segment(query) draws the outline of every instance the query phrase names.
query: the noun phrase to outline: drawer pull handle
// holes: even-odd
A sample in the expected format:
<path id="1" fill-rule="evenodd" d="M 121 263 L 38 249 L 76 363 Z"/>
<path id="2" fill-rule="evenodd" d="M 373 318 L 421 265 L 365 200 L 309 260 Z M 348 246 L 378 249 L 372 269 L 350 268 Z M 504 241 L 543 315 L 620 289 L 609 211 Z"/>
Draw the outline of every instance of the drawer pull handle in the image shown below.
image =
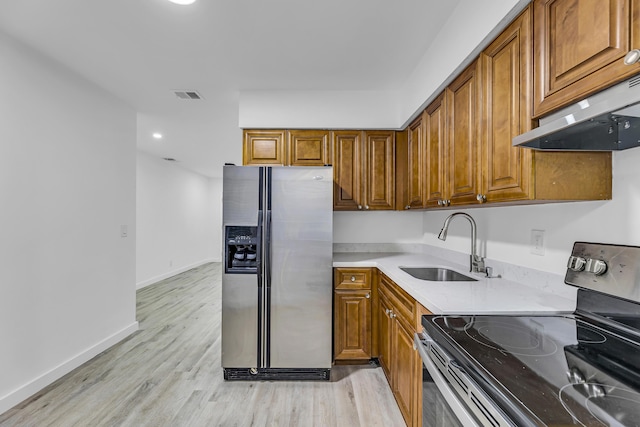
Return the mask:
<path id="1" fill-rule="evenodd" d="M 350 277 L 351 282 L 355 282 L 356 280 L 355 276 L 351 276 L 351 279 Z"/>

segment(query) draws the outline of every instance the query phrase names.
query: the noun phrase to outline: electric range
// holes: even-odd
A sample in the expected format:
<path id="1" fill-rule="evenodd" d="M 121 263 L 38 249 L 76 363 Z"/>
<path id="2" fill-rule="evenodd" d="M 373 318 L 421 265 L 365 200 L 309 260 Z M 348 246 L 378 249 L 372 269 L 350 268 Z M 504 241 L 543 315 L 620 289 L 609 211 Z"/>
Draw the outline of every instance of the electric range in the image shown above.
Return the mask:
<path id="1" fill-rule="evenodd" d="M 640 426 L 640 247 L 575 242 L 564 283 L 579 287 L 576 312 L 569 314 L 547 315 L 532 315 L 424 316 L 422 322 L 425 332 L 418 340 L 426 367 L 441 378 L 441 388 L 449 388 L 450 403 L 464 424 L 486 426 Z M 460 407 L 465 413 L 460 417 Z"/>

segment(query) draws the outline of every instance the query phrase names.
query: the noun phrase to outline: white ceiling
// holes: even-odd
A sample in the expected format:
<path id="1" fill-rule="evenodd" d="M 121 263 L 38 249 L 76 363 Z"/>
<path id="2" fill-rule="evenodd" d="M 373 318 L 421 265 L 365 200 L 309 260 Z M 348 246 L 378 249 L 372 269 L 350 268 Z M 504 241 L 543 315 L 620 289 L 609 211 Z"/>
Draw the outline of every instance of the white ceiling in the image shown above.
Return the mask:
<path id="1" fill-rule="evenodd" d="M 263 90 L 396 90 L 410 74 L 460 0 L 199 0 L 191 6 L 180 6 L 161 0 L 1 0 L 0 5 L 0 30 L 46 54 L 130 104 L 138 113 L 138 148 L 158 156 L 176 158 L 181 166 L 208 176 L 219 177 L 224 161 L 241 162 L 241 132 L 238 126 L 238 100 L 240 91 Z M 197 90 L 205 99 L 198 101 L 183 101 L 174 96 L 172 90 Z M 161 132 L 165 137 L 158 142 L 151 137 L 152 132 Z"/>

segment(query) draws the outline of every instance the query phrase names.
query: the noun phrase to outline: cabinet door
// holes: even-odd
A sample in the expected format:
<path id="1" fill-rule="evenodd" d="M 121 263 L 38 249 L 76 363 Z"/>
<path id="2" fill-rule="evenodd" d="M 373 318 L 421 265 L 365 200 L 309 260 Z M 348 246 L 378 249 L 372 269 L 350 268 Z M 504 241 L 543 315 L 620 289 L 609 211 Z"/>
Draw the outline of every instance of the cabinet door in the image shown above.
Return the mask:
<path id="1" fill-rule="evenodd" d="M 480 103 L 478 61 L 475 61 L 457 77 L 446 90 L 447 97 L 448 147 L 448 199 L 452 205 L 469 204 L 475 202 L 480 188 L 479 157 L 480 137 L 479 120 L 481 116 Z"/>
<path id="2" fill-rule="evenodd" d="M 329 131 L 323 130 L 290 130 L 288 133 L 288 165 L 293 166 L 323 166 L 331 164 L 331 145 L 329 139 Z"/>
<path id="3" fill-rule="evenodd" d="M 362 184 L 363 172 L 361 166 L 363 161 L 362 152 L 362 136 L 361 132 L 355 131 L 334 131 L 332 135 L 334 179 L 334 210 L 359 210 L 362 206 L 362 196 L 363 190 Z"/>
<path id="4" fill-rule="evenodd" d="M 364 181 L 365 185 L 364 202 L 364 210 L 393 210 L 395 206 L 395 131 L 366 131 L 364 144 L 365 172 Z"/>
<path id="5" fill-rule="evenodd" d="M 389 315 L 392 312 L 390 303 L 384 295 L 381 292 L 379 295 L 378 310 L 379 358 L 379 362 L 390 384 L 392 384 L 391 370 L 391 338 L 393 331 L 392 324 L 392 320 Z"/>
<path id="6" fill-rule="evenodd" d="M 443 93 L 426 108 L 424 121 L 425 125 L 426 168 L 426 207 L 433 207 L 438 206 L 442 201 L 446 200 L 446 166 L 447 154 L 446 147 L 447 141 L 446 130 L 446 118 L 447 116 L 445 94 Z"/>
<path id="7" fill-rule="evenodd" d="M 285 130 L 244 130 L 243 134 L 243 165 L 285 165 Z"/>
<path id="8" fill-rule="evenodd" d="M 371 290 L 360 290 L 358 291 L 335 291 L 334 307 L 335 313 L 334 343 L 335 359 L 353 360 L 362 359 L 367 360 L 371 358 Z"/>
<path id="9" fill-rule="evenodd" d="M 538 117 L 560 107 L 580 100 L 589 94 L 613 84 L 640 71 L 637 66 L 625 66 L 622 59 L 628 51 L 640 47 L 640 31 L 638 19 L 640 0 L 535 0 L 534 5 L 534 46 L 536 54 L 534 116 Z"/>
<path id="10" fill-rule="evenodd" d="M 483 176 L 482 195 L 487 202 L 499 202 L 532 198 L 532 150 L 512 146 L 512 138 L 531 129 L 530 111 L 531 45 L 531 11 L 527 9 L 481 54 L 483 84 L 484 90 L 483 98 L 485 115 L 482 150 L 482 164 Z"/>
<path id="11" fill-rule="evenodd" d="M 413 333 L 411 328 L 398 318 L 395 318 L 393 325 L 392 349 L 393 359 L 392 365 L 393 379 L 393 391 L 398 405 L 407 425 L 409 426 L 413 425 L 415 383 L 418 379 L 416 371 L 416 361 L 418 356 L 416 351 L 413 347 Z"/>
<path id="12" fill-rule="evenodd" d="M 424 119 L 422 119 L 427 116 L 423 113 L 414 122 L 410 124 L 408 129 L 407 152 L 407 208 L 424 208 L 425 183 L 426 178 L 425 161 Z"/>

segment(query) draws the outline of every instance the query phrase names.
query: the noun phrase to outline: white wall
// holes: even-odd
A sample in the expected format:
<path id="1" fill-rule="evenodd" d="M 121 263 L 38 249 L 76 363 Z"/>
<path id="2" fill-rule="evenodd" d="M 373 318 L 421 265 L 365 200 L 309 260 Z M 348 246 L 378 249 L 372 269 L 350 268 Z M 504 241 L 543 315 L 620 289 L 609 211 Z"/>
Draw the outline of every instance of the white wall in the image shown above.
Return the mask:
<path id="1" fill-rule="evenodd" d="M 526 6 L 531 0 L 493 0 L 489 2 L 473 0 L 461 0 L 456 8 L 422 57 L 419 63 L 401 89 L 398 98 L 401 117 L 403 121 L 399 127 L 404 128 L 416 116 L 462 71 L 476 58 L 479 54 Z"/>
<path id="2" fill-rule="evenodd" d="M 495 37 L 528 4 L 530 0 L 493 0 L 489 2 L 480 2 L 476 0 L 460 0 L 452 15 L 422 57 L 418 65 L 400 89 L 387 91 L 293 91 L 241 91 L 239 102 L 239 127 L 244 128 L 302 128 L 401 129 L 427 105 L 427 101 L 438 95 L 439 91 Z"/>
<path id="3" fill-rule="evenodd" d="M 136 220 L 138 225 L 136 253 L 137 259 L 136 282 L 138 288 L 145 286 L 207 262 L 221 261 L 221 221 L 222 180 L 209 178 L 182 168 L 178 164 L 172 163 L 143 152 L 137 151 L 137 204 Z"/>
<path id="4" fill-rule="evenodd" d="M 423 237 L 423 212 L 417 211 L 373 211 L 365 212 L 360 211 L 356 212 L 334 212 L 333 221 L 333 243 L 391 243 L 414 244 L 422 243 Z"/>
<path id="5" fill-rule="evenodd" d="M 135 168 L 136 114 L 132 109 L 85 80 L 0 33 L 0 272 L 0 413 L 6 410 L 136 330 L 135 309 Z M 121 237 L 121 225 L 128 225 L 128 238 Z"/>
<path id="6" fill-rule="evenodd" d="M 393 91 L 263 91 L 244 91 L 240 93 L 239 106 L 239 127 L 244 129 L 255 128 L 307 128 L 316 129 L 320 128 L 343 129 L 395 129 L 403 122 L 398 104 L 398 93 Z"/>

